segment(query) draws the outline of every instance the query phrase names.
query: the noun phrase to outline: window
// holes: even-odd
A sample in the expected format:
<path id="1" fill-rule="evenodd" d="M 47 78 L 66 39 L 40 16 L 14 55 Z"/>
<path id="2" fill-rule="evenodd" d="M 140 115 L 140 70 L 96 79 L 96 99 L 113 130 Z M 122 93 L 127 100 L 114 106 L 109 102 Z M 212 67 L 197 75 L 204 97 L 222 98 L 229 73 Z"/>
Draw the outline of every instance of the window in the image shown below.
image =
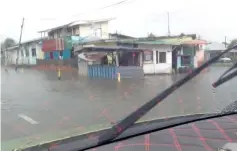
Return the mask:
<path id="1" fill-rule="evenodd" d="M 191 63 L 191 57 L 189 56 L 181 56 L 181 66 L 184 66 L 192 64 Z"/>
<path id="2" fill-rule="evenodd" d="M 50 59 L 53 59 L 53 52 L 50 52 Z"/>
<path id="3" fill-rule="evenodd" d="M 156 64 L 160 63 L 159 62 L 159 53 L 160 52 L 156 51 Z"/>
<path id="4" fill-rule="evenodd" d="M 144 51 L 144 61 L 153 61 L 153 52 L 151 51 Z"/>
<path id="5" fill-rule="evenodd" d="M 31 50 L 32 54 L 32 57 L 35 57 L 36 55 L 36 48 L 32 48 Z"/>
<path id="6" fill-rule="evenodd" d="M 159 63 L 166 63 L 166 52 L 159 52 Z"/>
<path id="7" fill-rule="evenodd" d="M 29 50 L 27 48 L 25 51 L 26 57 L 29 57 Z"/>

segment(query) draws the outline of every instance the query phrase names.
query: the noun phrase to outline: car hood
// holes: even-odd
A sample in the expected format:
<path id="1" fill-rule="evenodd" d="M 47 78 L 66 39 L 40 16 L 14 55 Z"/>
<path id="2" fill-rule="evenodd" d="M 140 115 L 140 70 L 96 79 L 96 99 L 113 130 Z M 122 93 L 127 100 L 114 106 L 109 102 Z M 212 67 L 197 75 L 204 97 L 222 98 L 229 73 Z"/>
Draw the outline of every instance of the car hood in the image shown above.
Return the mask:
<path id="1" fill-rule="evenodd" d="M 69 144 L 79 144 L 78 146 L 82 147 L 91 143 L 95 143 L 97 139 L 94 139 L 107 131 L 107 130 L 111 128 L 111 125 L 98 125 L 98 126 L 91 128 L 86 129 L 86 131 L 79 133 L 78 134 L 75 130 L 73 134 L 73 130 L 67 131 L 68 135 L 65 137 L 58 137 L 56 140 L 55 138 L 48 141 L 41 142 L 40 145 L 38 142 L 32 143 L 32 142 L 28 144 L 24 142 L 24 145 L 21 145 L 21 147 L 18 146 L 18 149 L 15 150 L 35 150 L 39 149 L 42 150 L 50 148 L 56 144 L 57 146 L 60 145 L 72 146 Z M 158 118 L 142 121 L 137 122 L 135 125 L 128 129 L 116 139 L 126 138 L 125 137 L 134 135 L 145 132 L 149 130 L 152 130 L 157 128 L 158 127 L 166 127 L 167 125 L 179 123 L 181 121 L 186 121 L 204 116 L 208 116 L 212 114 L 206 114 L 202 113 L 204 114 L 186 115 L 178 116 L 162 118 L 158 119 Z"/>

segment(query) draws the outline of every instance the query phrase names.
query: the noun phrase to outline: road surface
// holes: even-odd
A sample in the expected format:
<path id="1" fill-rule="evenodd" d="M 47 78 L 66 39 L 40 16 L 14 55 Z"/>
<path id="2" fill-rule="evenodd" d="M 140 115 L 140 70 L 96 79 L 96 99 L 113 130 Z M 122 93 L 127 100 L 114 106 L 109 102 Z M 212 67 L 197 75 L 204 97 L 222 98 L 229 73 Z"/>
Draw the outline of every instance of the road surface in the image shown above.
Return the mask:
<path id="1" fill-rule="evenodd" d="M 8 69 L 8 73 L 2 68 L 1 75 L 1 83 L 2 93 L 1 97 L 2 135 L 2 145 L 6 147 L 31 145 L 35 143 L 70 135 L 98 129 L 109 125 L 124 117 L 140 106 L 183 76 L 183 75 L 170 76 L 166 75 L 154 76 L 148 76 L 143 80 L 123 80 L 119 83 L 111 80 L 93 80 L 82 77 L 78 77 L 77 73 L 71 73 L 67 72 L 62 74 L 62 80 L 57 80 L 57 73 L 33 70 L 30 69 L 20 70 L 16 73 L 14 69 Z M 236 88 L 237 84 L 237 79 L 234 79 L 216 89 L 211 88 L 211 84 L 228 68 L 224 67 L 212 67 L 209 71 L 200 75 L 176 91 L 141 119 L 143 120 L 188 114 L 192 114 L 206 112 L 216 112 L 222 109 L 237 98 Z"/>

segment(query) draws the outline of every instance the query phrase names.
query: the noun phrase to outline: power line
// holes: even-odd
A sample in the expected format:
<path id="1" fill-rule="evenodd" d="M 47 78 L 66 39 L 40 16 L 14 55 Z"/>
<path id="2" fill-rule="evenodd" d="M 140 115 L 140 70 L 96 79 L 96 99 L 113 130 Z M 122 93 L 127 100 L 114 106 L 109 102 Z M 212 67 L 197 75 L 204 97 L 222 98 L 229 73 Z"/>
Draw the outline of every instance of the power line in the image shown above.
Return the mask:
<path id="1" fill-rule="evenodd" d="M 73 15 L 68 15 L 68 17 L 71 16 L 69 17 L 74 17 L 83 15 L 91 13 L 99 10 L 103 10 L 108 8 L 115 7 L 117 6 L 126 3 L 124 4 L 128 4 L 137 0 L 123 0 L 118 2 L 105 6 L 95 9 L 91 10 L 87 12 L 82 13 Z M 39 19 L 42 20 L 55 20 L 59 18 L 41 18 L 43 19 Z"/>

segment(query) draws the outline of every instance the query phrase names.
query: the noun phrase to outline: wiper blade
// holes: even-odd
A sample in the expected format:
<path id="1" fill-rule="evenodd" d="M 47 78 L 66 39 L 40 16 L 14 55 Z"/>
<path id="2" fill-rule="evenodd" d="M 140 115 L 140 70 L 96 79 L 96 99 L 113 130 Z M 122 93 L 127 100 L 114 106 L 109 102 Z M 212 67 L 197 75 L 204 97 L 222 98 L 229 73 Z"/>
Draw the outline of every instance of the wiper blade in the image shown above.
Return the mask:
<path id="1" fill-rule="evenodd" d="M 106 144 L 117 137 L 128 128 L 130 127 L 138 120 L 142 117 L 149 111 L 153 108 L 165 98 L 169 95 L 174 91 L 187 82 L 193 78 L 198 74 L 204 69 L 216 61 L 223 55 L 233 49 L 237 49 L 237 45 L 234 46 L 234 47 L 226 49 L 223 52 L 216 56 L 212 58 L 203 64 L 199 67 L 195 69 L 189 74 L 180 80 L 175 83 L 165 90 L 149 101 L 133 112 L 122 120 L 120 121 L 110 129 L 108 130 L 98 138 L 98 142 L 96 146 L 91 146 L 85 149 L 87 149 Z"/>
<path id="2" fill-rule="evenodd" d="M 214 88 L 215 88 L 224 83 L 228 81 L 236 76 L 237 76 L 237 68 L 236 70 L 224 77 L 223 76 L 217 80 L 217 81 L 212 84 Z"/>
<path id="3" fill-rule="evenodd" d="M 232 66 L 219 77 L 219 79 L 220 79 L 226 75 L 228 73 L 234 69 L 237 68 L 237 62 Z"/>

